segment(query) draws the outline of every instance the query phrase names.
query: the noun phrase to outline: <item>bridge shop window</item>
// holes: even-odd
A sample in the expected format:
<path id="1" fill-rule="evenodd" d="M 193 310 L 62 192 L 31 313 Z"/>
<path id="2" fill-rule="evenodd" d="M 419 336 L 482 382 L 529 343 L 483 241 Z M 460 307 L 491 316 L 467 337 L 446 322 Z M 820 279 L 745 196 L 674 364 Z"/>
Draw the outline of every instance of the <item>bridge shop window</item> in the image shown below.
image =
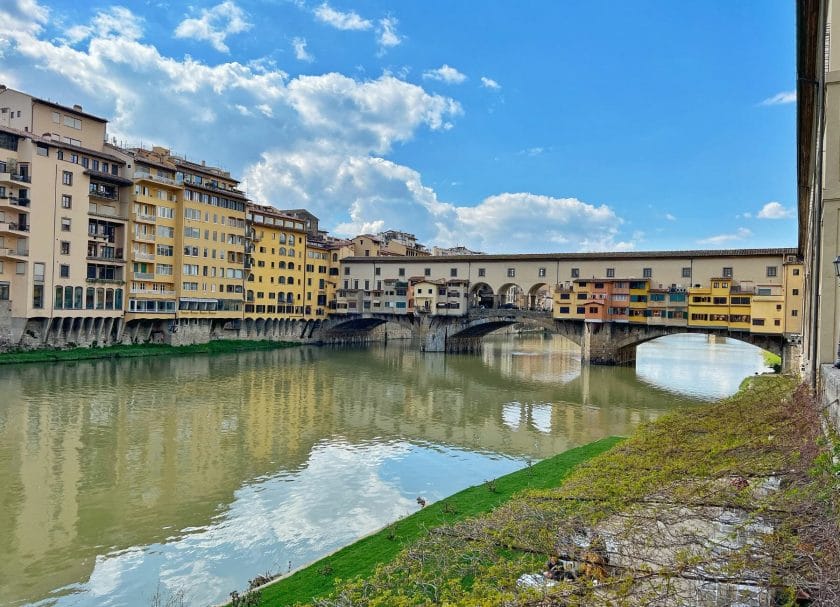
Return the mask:
<path id="1" fill-rule="evenodd" d="M 481 277 L 485 277 L 486 275 L 486 269 L 484 268 L 479 268 L 478 271 L 478 276 Z"/>
<path id="2" fill-rule="evenodd" d="M 776 277 L 777 275 L 777 266 L 768 266 L 766 269 L 766 276 L 769 277 Z"/>
<path id="3" fill-rule="evenodd" d="M 613 268 L 607 268 L 606 271 L 606 277 L 611 278 L 615 276 L 615 269 Z"/>
<path id="4" fill-rule="evenodd" d="M 722 277 L 727 278 L 732 278 L 733 274 L 733 270 L 732 267 L 723 267 L 722 270 Z"/>
<path id="5" fill-rule="evenodd" d="M 579 268 L 571 268 L 571 277 L 574 278 L 579 278 L 580 274 L 580 272 Z"/>
<path id="6" fill-rule="evenodd" d="M 646 278 L 651 278 L 652 276 L 652 268 L 643 268 L 643 277 Z"/>
<path id="7" fill-rule="evenodd" d="M 564 306 L 559 308 L 559 313 L 564 314 L 568 314 L 570 309 L 568 306 Z"/>
<path id="8" fill-rule="evenodd" d="M 585 307 L 581 306 L 578 306 L 577 309 L 577 314 L 584 314 L 585 312 Z"/>

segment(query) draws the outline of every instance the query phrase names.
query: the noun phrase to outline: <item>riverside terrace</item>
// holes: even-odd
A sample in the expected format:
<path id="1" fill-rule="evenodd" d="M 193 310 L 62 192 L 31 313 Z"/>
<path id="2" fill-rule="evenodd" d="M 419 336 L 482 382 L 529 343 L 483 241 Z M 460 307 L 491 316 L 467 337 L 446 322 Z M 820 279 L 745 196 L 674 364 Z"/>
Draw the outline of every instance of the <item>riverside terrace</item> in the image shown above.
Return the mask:
<path id="1" fill-rule="evenodd" d="M 634 362 L 636 345 L 666 334 L 695 331 L 732 336 L 784 355 L 788 366 L 795 360 L 789 347 L 798 343 L 802 307 L 801 262 L 793 248 L 740 250 L 456 256 L 409 259 L 402 257 L 359 257 L 343 259 L 335 314 L 318 333 L 326 340 L 360 339 L 374 327 L 388 322 L 392 333 L 421 337 L 426 351 L 460 351 L 474 349 L 482 336 L 503 326 L 521 322 L 531 322 L 568 337 L 582 346 L 583 359 L 596 363 L 621 364 Z M 553 292 L 587 278 L 642 279 L 654 290 L 700 291 L 713 285 L 713 280 L 739 284 L 743 292 L 753 288 L 755 309 L 768 309 L 774 320 L 754 319 L 753 325 L 729 327 L 727 311 L 714 306 L 729 308 L 727 298 L 711 299 L 693 322 L 684 306 L 679 321 L 669 322 L 641 318 L 627 324 L 625 316 L 605 319 L 549 317 Z M 429 307 L 427 297 L 433 292 L 441 297 Z M 746 318 L 739 309 L 739 322 Z M 512 309 L 531 311 L 527 315 Z"/>

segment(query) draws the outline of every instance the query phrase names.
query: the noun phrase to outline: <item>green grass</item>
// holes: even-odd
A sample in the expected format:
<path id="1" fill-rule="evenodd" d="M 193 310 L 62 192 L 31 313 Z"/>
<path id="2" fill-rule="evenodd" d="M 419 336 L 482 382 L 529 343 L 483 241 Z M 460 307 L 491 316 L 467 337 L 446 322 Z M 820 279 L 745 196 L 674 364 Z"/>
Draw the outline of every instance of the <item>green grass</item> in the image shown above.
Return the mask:
<path id="1" fill-rule="evenodd" d="M 780 356 L 767 351 L 763 351 L 762 354 L 763 354 L 764 364 L 769 367 L 774 367 L 774 365 L 781 365 L 781 358 Z"/>
<path id="2" fill-rule="evenodd" d="M 79 360 L 129 358 L 151 356 L 217 353 L 278 349 L 299 345 L 289 342 L 234 340 L 215 340 L 207 343 L 182 346 L 171 346 L 163 344 L 150 344 L 122 345 L 106 347 L 83 347 L 61 350 L 56 349 L 13 352 L 0 355 L 0 365 L 37 362 L 75 361 Z"/>
<path id="3" fill-rule="evenodd" d="M 377 565 L 389 562 L 408 544 L 427 532 L 431 527 L 454 522 L 488 512 L 511 499 L 514 495 L 528 489 L 547 489 L 558 486 L 575 466 L 610 449 L 623 439 L 616 437 L 609 437 L 562 453 L 515 472 L 467 489 L 430 505 L 415 513 L 320 560 L 261 590 L 261 605 L 282 606 L 311 601 L 313 597 L 323 596 L 333 591 L 337 579 L 345 580 L 371 574 Z"/>

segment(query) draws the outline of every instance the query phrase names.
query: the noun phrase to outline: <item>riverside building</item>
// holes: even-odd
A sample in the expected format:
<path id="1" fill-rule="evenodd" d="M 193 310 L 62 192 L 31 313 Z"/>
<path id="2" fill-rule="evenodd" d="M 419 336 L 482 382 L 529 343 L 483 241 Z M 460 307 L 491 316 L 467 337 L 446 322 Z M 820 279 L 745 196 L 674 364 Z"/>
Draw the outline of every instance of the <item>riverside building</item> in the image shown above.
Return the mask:
<path id="1" fill-rule="evenodd" d="M 65 106 L 0 86 L 0 301 L 0 343 L 28 347 L 102 344 L 115 341 L 121 333 L 125 298 L 125 276 L 128 200 L 131 181 L 125 177 L 125 162 L 105 148 L 107 120 L 84 112 L 81 106 Z"/>

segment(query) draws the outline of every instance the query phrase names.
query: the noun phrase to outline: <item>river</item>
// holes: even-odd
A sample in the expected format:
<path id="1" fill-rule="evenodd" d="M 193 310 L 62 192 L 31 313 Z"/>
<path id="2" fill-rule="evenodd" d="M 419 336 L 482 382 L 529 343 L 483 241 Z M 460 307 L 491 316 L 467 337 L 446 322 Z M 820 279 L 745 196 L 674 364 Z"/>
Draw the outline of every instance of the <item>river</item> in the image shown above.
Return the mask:
<path id="1" fill-rule="evenodd" d="M 535 336 L 489 338 L 480 355 L 422 354 L 408 343 L 352 349 L 306 347 L 245 353 L 21 365 L 0 367 L 0 605 L 151 606 L 154 595 L 164 598 L 180 593 L 190 606 L 220 602 L 258 574 L 294 569 L 417 509 L 416 496 L 432 501 L 520 468 L 532 461 L 610 435 L 623 435 L 668 411 L 732 394 L 744 377 L 765 370 L 761 350 L 734 340 L 709 344 L 703 335 L 665 337 L 641 346 L 636 368 L 581 366 L 578 347 L 562 338 Z"/>

